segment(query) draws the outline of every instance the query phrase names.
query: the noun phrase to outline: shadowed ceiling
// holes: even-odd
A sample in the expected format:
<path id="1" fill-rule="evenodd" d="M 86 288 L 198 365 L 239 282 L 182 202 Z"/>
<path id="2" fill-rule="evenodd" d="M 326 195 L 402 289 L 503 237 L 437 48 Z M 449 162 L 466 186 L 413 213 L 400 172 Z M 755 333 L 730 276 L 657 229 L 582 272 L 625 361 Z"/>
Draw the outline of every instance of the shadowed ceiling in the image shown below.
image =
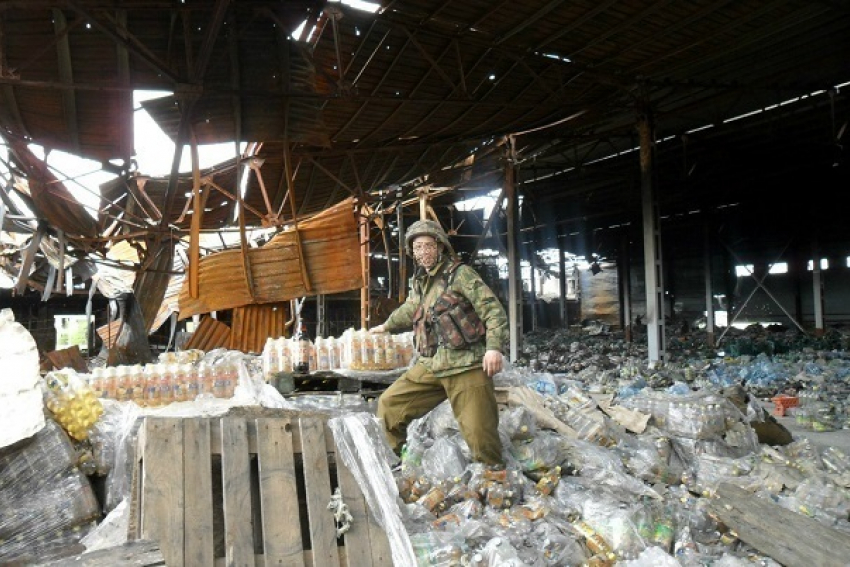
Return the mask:
<path id="1" fill-rule="evenodd" d="M 201 173 L 203 188 L 211 194 L 202 228 L 213 230 L 235 225 L 240 170 L 248 179 L 243 201 L 246 226 L 271 225 L 317 212 L 354 194 L 378 214 L 404 202 L 413 205 L 423 186 L 438 193 L 431 203 L 447 225 L 458 226 L 471 247 L 485 220 L 456 211 L 454 201 L 500 187 L 506 162 L 517 165 L 526 239 L 552 246 L 557 236 L 572 235 L 578 248 L 615 247 L 620 235 L 612 227 L 630 226 L 640 235 L 641 201 L 637 122 L 649 115 L 654 128 L 656 193 L 663 222 L 688 225 L 693 210 L 713 211 L 731 241 L 769 248 L 783 240 L 789 224 L 817 231 L 824 245 L 846 246 L 842 213 L 848 179 L 845 127 L 850 113 L 850 8 L 835 0 L 688 1 L 652 0 L 590 1 L 384 0 L 375 14 L 324 1 L 0 0 L 0 129 L 14 149 L 11 166 L 21 177 L 38 178 L 38 167 L 24 149 L 27 141 L 101 161 L 122 176 L 103 187 L 104 198 L 94 228 L 80 229 L 80 212 L 70 205 L 56 209 L 33 203 L 36 213 L 84 249 L 99 250 L 116 234 L 147 239 L 190 230 L 192 175 L 179 173 L 153 180 L 133 167 L 133 89 L 160 89 L 174 95 L 143 104 L 180 149 L 184 143 L 249 142 L 249 153 Z M 7 215 L 5 229 L 29 230 L 33 227 Z M 56 180 L 42 170 L 40 184 L 49 192 Z"/>

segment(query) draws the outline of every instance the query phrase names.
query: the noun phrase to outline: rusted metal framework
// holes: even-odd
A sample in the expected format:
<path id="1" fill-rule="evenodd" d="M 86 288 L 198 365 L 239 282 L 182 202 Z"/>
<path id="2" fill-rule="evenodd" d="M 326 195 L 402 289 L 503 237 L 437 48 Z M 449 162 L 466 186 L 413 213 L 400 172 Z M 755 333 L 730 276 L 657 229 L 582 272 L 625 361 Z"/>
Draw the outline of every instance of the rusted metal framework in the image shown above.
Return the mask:
<path id="1" fill-rule="evenodd" d="M 17 211 L 7 192 L 16 190 L 46 224 L 40 233 L 57 239 L 60 228 L 71 256 L 103 252 L 114 242 L 128 241 L 141 252 L 137 269 L 149 272 L 147 285 L 164 291 L 176 241 L 192 234 L 188 265 L 202 254 L 196 235 L 204 231 L 290 224 L 352 196 L 374 216 L 395 215 L 398 205 L 414 205 L 425 186 L 439 216 L 458 198 L 501 187 L 506 140 L 514 150 L 515 187 L 539 212 L 535 220 L 519 215 L 523 236 L 552 247 L 566 234 L 638 223 L 640 206 L 637 116 L 648 108 L 656 119 L 658 197 L 663 217 L 738 203 L 765 203 L 792 172 L 795 180 L 819 174 L 819 185 L 830 183 L 825 159 L 846 160 L 843 137 L 850 109 L 847 84 L 850 47 L 850 11 L 840 2 L 759 0 L 745 3 L 718 0 L 524 1 L 383 0 L 374 13 L 320 0 L 271 1 L 263 0 L 0 0 L 0 133 L 12 150 L 8 164 L 13 178 L 3 180 L 4 229 L 38 233 L 38 223 Z M 94 221 L 82 206 L 60 196 L 62 182 L 29 155 L 25 144 L 32 142 L 97 160 L 120 177 L 104 186 Z M 172 95 L 142 104 L 177 145 L 169 177 L 151 178 L 134 167 L 132 90 L 163 89 Z M 184 145 L 245 141 L 249 150 L 209 170 L 186 174 L 178 169 Z M 495 219 L 473 219 L 458 236 L 473 254 L 483 243 L 467 236 L 507 233 L 504 229 L 489 230 Z M 385 231 L 372 227 L 373 250 L 386 247 Z M 21 269 L 32 286 L 43 286 L 47 276 Z M 832 235 L 828 223 L 819 223 L 820 241 L 826 247 Z M 33 246 L 23 249 L 21 268 L 36 258 Z"/>

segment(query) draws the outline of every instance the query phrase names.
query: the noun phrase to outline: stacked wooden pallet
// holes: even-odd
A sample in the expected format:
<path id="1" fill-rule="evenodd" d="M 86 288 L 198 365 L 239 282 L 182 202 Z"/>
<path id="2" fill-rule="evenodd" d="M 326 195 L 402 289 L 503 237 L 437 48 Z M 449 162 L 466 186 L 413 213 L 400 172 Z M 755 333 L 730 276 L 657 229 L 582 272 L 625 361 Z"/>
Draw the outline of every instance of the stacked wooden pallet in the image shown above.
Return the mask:
<path id="1" fill-rule="evenodd" d="M 354 566 L 360 567 L 392 565 L 389 543 L 383 530 L 373 520 L 361 491 L 348 468 L 336 459 L 332 436 L 324 418 L 293 415 L 280 417 L 168 418 L 148 417 L 142 428 L 132 504 L 131 536 L 158 541 L 168 566 L 242 565 Z M 350 530 L 337 538 L 338 523 L 328 506 L 337 487 L 351 515 Z"/>

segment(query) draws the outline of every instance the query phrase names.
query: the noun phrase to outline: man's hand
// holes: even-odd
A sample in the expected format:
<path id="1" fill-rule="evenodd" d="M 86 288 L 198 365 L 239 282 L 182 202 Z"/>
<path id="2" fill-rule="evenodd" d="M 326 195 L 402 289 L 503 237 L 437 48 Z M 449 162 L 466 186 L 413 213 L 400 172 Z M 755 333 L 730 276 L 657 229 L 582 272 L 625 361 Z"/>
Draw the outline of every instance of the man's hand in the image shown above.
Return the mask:
<path id="1" fill-rule="evenodd" d="M 483 359 L 483 369 L 486 374 L 491 377 L 500 372 L 503 367 L 503 357 L 501 352 L 497 350 L 487 350 Z"/>
<path id="2" fill-rule="evenodd" d="M 379 334 L 381 333 L 385 333 L 384 325 L 379 325 L 369 329 L 370 334 L 371 333 L 375 333 Z"/>

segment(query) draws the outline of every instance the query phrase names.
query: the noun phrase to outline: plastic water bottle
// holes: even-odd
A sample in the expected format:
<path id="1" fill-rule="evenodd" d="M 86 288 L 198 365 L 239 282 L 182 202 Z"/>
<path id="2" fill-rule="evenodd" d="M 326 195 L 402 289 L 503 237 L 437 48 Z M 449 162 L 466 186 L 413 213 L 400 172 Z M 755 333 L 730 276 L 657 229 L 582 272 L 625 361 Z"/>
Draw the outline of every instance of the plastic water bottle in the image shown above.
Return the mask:
<path id="1" fill-rule="evenodd" d="M 147 364 L 144 368 L 145 386 L 144 403 L 146 406 L 153 407 L 161 405 L 160 390 L 160 378 L 156 364 Z"/>
<path id="2" fill-rule="evenodd" d="M 157 369 L 160 387 L 160 399 L 162 405 L 167 405 L 174 401 L 174 382 L 173 365 L 159 364 Z"/>

